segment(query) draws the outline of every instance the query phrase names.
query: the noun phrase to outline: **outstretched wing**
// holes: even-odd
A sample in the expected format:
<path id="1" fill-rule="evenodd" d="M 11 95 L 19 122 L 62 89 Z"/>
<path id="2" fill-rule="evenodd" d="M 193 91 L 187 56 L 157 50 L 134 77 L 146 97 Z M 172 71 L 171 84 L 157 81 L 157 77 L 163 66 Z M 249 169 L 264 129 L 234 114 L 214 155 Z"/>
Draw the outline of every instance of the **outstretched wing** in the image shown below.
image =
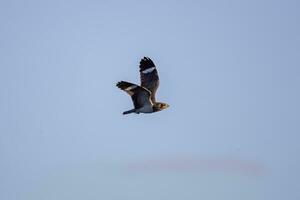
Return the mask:
<path id="1" fill-rule="evenodd" d="M 151 96 L 151 92 L 144 88 L 135 84 L 123 81 L 121 81 L 116 84 L 116 86 L 119 88 L 124 91 L 131 96 L 134 106 L 137 109 L 147 105 L 151 105 L 152 107 Z"/>
<path id="2" fill-rule="evenodd" d="M 150 92 L 151 90 L 151 96 L 152 102 L 156 102 L 155 99 L 155 94 L 157 89 L 159 85 L 159 79 L 157 70 L 155 65 L 151 59 L 147 57 L 143 57 L 145 58 L 141 59 L 139 67 L 140 68 L 140 72 L 141 86 L 147 88 Z"/>

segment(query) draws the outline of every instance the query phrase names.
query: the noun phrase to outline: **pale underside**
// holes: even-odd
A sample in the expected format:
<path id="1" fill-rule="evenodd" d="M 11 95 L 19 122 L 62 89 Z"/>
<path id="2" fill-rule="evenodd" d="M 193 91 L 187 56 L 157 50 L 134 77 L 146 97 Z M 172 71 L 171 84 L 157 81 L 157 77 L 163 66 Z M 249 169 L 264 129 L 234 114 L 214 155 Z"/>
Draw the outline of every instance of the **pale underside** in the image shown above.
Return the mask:
<path id="1" fill-rule="evenodd" d="M 136 113 L 152 113 L 153 112 L 153 108 L 151 104 L 146 104 L 148 105 L 144 105 L 143 107 L 136 109 Z"/>

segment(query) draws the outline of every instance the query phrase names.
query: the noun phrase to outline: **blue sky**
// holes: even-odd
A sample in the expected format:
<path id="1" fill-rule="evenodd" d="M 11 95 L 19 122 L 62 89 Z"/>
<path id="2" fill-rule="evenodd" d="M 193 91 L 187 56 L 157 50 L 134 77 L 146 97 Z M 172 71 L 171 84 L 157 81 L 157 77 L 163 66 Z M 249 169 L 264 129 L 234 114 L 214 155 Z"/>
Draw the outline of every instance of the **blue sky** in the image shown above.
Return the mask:
<path id="1" fill-rule="evenodd" d="M 299 116 L 300 106 L 299 55 L 300 51 L 299 2 L 295 1 L 131 1 L 15 1 L 0 1 L 0 20 L 1 24 L 0 41 L 0 157 L 0 198 L 8 200 L 41 199 L 174 199 L 263 199 L 283 199 L 296 200 L 300 198 L 298 181 L 300 177 Z M 117 81 L 122 80 L 139 83 L 138 64 L 143 55 L 151 57 L 157 65 L 161 81 L 157 94 L 157 99 L 170 105 L 168 109 L 155 114 L 122 116 L 122 112 L 133 107 L 130 98 L 114 86 Z"/>

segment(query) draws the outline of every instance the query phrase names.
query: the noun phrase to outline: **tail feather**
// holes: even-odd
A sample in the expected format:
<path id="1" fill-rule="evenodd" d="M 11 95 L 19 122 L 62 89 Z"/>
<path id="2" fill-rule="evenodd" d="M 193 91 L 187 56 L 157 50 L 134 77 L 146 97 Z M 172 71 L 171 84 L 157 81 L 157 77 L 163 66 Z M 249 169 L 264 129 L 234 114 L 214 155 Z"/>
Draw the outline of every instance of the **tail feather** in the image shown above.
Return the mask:
<path id="1" fill-rule="evenodd" d="M 130 113 L 134 113 L 135 111 L 135 109 L 133 109 L 123 112 L 123 115 L 130 114 Z"/>

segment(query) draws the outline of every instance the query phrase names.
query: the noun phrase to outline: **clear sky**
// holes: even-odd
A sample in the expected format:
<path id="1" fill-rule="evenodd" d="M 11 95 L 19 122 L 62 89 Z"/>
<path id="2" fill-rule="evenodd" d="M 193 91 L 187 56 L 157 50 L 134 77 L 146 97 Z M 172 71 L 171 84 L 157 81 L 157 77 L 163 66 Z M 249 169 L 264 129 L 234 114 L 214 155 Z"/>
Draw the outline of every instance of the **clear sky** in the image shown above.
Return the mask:
<path id="1" fill-rule="evenodd" d="M 0 7 L 0 200 L 80 200 L 84 199 L 127 200 L 180 200 L 184 199 L 227 200 L 300 200 L 300 145 L 299 105 L 300 99 L 300 54 L 299 1 L 258 0 L 238 1 L 217 0 L 203 1 L 113 1 L 103 0 L 74 1 L 2 0 Z M 124 116 L 120 113 L 132 108 L 131 99 L 114 85 L 121 79 L 139 84 L 138 62 L 144 56 L 149 56 L 156 64 L 161 80 L 156 99 L 170 105 L 169 109 L 153 114 L 135 114 Z"/>

